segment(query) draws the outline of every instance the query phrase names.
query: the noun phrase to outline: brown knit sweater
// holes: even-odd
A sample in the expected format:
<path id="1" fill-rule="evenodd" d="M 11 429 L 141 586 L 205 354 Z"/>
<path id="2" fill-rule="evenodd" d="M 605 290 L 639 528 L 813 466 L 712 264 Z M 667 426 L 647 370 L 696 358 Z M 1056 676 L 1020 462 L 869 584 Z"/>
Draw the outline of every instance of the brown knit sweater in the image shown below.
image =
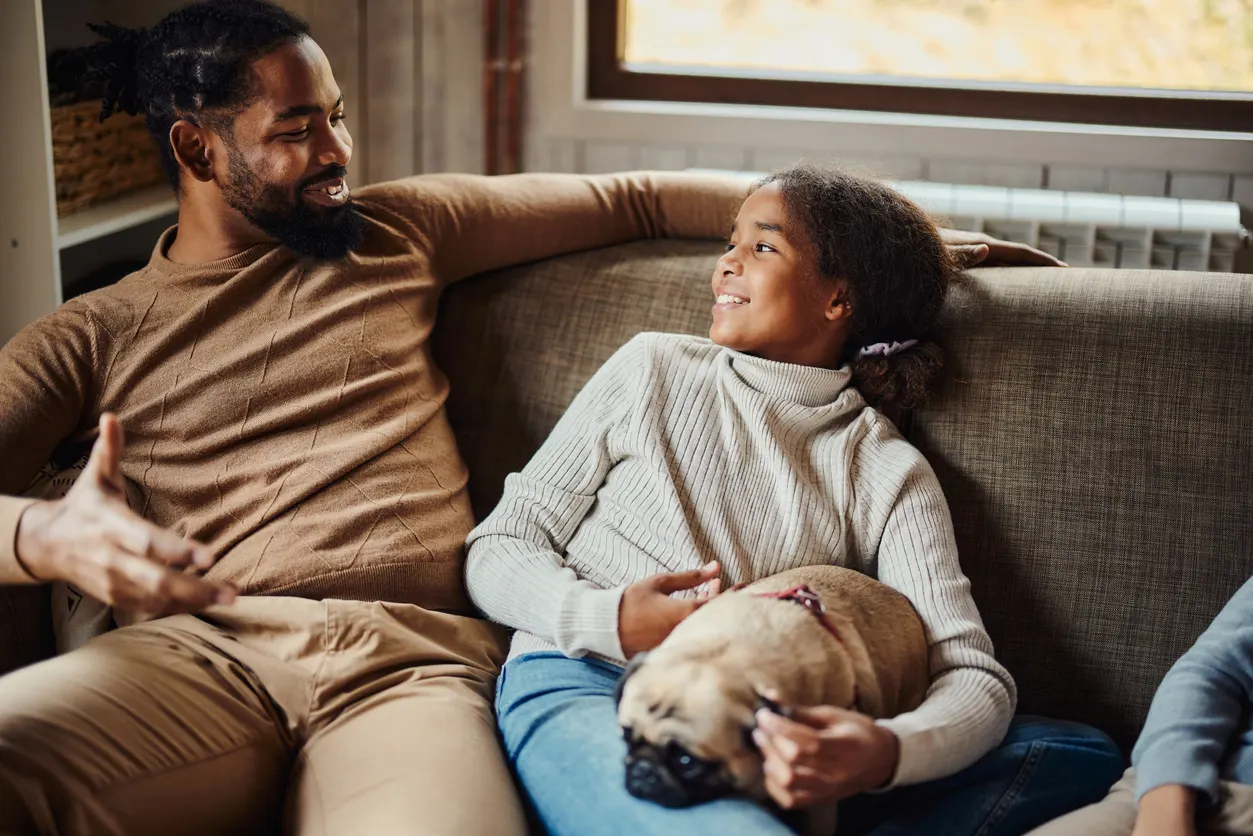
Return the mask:
<path id="1" fill-rule="evenodd" d="M 117 412 L 127 434 L 122 473 L 139 487 L 146 519 L 206 543 L 219 558 L 209 576 L 236 582 L 243 593 L 413 602 L 436 610 L 467 611 L 461 572 L 464 540 L 474 523 L 465 491 L 467 476 L 443 409 L 449 385 L 432 360 L 428 345 L 441 289 L 449 282 L 504 266 L 645 237 L 717 237 L 725 235 L 744 186 L 735 180 L 686 175 L 643 174 L 596 177 L 529 175 L 495 178 L 454 175 L 423 176 L 361 189 L 357 201 L 368 221 L 364 246 L 348 259 L 322 263 L 299 259 L 283 246 L 259 245 L 220 262 L 177 265 L 164 256 L 178 228 L 163 234 L 148 266 L 111 287 L 77 298 L 26 328 L 0 350 L 0 494 L 18 494 L 61 442 L 89 442 L 102 411 Z M 0 583 L 31 582 L 13 552 L 18 518 L 28 502 L 0 495 Z"/>

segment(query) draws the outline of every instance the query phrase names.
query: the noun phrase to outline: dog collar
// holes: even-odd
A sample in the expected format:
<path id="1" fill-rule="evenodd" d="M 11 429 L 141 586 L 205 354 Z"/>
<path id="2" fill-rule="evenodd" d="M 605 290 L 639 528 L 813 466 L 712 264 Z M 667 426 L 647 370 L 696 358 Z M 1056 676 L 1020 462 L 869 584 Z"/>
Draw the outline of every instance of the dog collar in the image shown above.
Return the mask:
<path id="1" fill-rule="evenodd" d="M 826 616 L 826 609 L 819 595 L 806 585 L 798 585 L 789 589 L 773 592 L 753 592 L 758 597 L 788 601 L 802 606 L 815 616 L 824 629 L 840 644 L 844 645 L 843 639 L 836 627 Z M 855 682 L 852 702 L 846 709 L 861 712 L 859 697 L 859 688 Z"/>

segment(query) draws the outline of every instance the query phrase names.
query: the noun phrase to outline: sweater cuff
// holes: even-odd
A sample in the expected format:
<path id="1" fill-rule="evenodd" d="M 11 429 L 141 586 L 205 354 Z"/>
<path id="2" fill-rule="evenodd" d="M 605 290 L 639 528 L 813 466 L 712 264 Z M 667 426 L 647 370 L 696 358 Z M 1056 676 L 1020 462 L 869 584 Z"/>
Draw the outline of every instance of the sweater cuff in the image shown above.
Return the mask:
<path id="1" fill-rule="evenodd" d="M 1161 749 L 1151 748 L 1143 753 L 1135 762 L 1135 795 L 1137 802 L 1149 791 L 1164 785 L 1176 784 L 1193 788 L 1206 797 L 1211 804 L 1219 799 L 1219 777 L 1216 765 L 1198 757 L 1197 753 L 1185 747 L 1169 746 Z"/>
<path id="2" fill-rule="evenodd" d="M 622 660 L 623 655 L 618 628 L 619 609 L 624 588 L 602 589 L 587 581 L 580 581 L 570 587 L 563 599 L 558 618 L 556 639 L 559 646 L 597 654 L 611 659 Z"/>
<path id="3" fill-rule="evenodd" d="M 907 714 L 884 720 L 877 720 L 876 724 L 893 732 L 897 738 L 899 747 L 897 765 L 894 773 L 888 783 L 877 789 L 881 792 L 896 788 L 920 783 L 931 780 L 935 777 L 929 766 L 934 760 L 935 741 L 930 729 L 914 715 Z"/>
<path id="4" fill-rule="evenodd" d="M 31 575 L 17 558 L 16 549 L 16 540 L 19 521 L 24 511 L 39 500 L 34 499 L 0 496 L 0 585 L 33 584 L 41 582 Z"/>

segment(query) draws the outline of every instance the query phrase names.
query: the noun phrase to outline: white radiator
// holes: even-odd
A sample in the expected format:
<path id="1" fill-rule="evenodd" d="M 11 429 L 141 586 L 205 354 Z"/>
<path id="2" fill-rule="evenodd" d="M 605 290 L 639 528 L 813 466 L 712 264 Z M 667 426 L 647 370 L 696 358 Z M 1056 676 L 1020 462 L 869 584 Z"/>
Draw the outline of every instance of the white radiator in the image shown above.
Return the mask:
<path id="1" fill-rule="evenodd" d="M 1250 246 L 1250 236 L 1242 223 L 1239 203 L 1230 202 L 1132 196 L 914 181 L 885 181 L 914 200 L 929 213 L 956 228 L 984 232 L 1002 239 L 1026 243 L 1048 252 L 1074 266 L 1165 269 L 1228 272 L 1249 268 L 1250 258 L 1236 255 Z M 756 179 L 764 174 L 749 172 L 734 172 L 742 177 Z"/>
<path id="2" fill-rule="evenodd" d="M 1089 266 L 1231 272 L 1236 269 L 1236 252 L 1248 246 L 1248 235 L 1242 224 L 1238 203 L 1211 201 L 905 181 L 890 183 L 932 214 L 946 219 L 956 228 L 983 231 L 1000 238 L 1027 243 L 1049 252 L 1073 266 Z"/>

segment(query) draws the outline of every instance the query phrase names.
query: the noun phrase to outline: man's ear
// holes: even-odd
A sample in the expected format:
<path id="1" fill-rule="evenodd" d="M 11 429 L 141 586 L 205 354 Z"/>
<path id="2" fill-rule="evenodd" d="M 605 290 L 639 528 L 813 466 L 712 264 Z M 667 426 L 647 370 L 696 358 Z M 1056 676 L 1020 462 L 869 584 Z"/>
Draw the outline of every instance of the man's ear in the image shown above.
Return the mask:
<path id="1" fill-rule="evenodd" d="M 212 158 L 205 129 L 185 119 L 180 119 L 170 128 L 169 141 L 181 169 L 191 177 L 201 182 L 210 182 L 213 178 L 213 169 Z"/>
<path id="2" fill-rule="evenodd" d="M 636 673 L 647 657 L 648 652 L 642 652 L 635 655 L 630 661 L 626 667 L 621 677 L 616 684 L 615 689 L 615 705 L 620 703 L 627 680 Z"/>

